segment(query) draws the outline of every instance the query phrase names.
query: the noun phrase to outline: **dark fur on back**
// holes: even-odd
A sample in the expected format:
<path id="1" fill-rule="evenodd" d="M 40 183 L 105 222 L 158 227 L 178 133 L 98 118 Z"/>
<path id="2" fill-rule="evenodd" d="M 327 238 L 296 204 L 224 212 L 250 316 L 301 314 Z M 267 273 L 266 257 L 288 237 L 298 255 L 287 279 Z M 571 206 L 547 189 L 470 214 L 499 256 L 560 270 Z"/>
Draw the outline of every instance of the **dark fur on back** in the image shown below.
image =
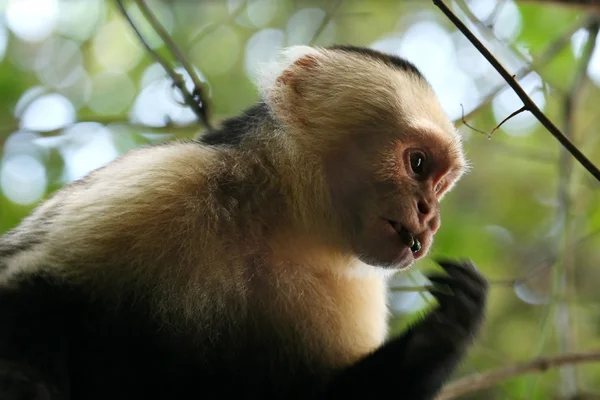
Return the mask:
<path id="1" fill-rule="evenodd" d="M 196 141 L 208 145 L 215 145 L 238 146 L 247 135 L 251 134 L 253 126 L 263 123 L 269 116 L 268 106 L 265 103 L 261 102 L 245 110 L 238 116 L 225 120 L 220 128 L 201 135 Z"/>
<path id="2" fill-rule="evenodd" d="M 289 387 L 294 387 L 297 398 L 305 397 L 315 387 L 307 383 L 320 379 L 303 366 L 295 365 L 296 375 L 291 377 L 283 370 L 273 369 L 268 376 L 250 373 L 253 365 L 255 370 L 270 370 L 272 365 L 281 365 L 285 360 L 278 360 L 278 339 L 266 331 L 259 337 L 248 332 L 244 343 L 236 343 L 235 339 L 226 335 L 193 339 L 189 333 L 182 332 L 174 336 L 147 316 L 152 314 L 141 299 L 123 299 L 123 306 L 109 311 L 102 302 L 95 300 L 79 288 L 62 283 L 48 276 L 39 275 L 23 281 L 18 290 L 0 288 L 0 400 L 22 399 L 22 397 L 6 397 L 12 392 L 22 394 L 34 389 L 31 384 L 40 383 L 40 393 L 46 390 L 52 394 L 51 400 L 81 399 L 90 400 L 144 399 L 243 398 L 249 393 L 263 392 L 264 398 L 287 398 Z M 4 360 L 19 360 L 14 367 Z M 2 369 L 8 370 L 2 375 Z"/>

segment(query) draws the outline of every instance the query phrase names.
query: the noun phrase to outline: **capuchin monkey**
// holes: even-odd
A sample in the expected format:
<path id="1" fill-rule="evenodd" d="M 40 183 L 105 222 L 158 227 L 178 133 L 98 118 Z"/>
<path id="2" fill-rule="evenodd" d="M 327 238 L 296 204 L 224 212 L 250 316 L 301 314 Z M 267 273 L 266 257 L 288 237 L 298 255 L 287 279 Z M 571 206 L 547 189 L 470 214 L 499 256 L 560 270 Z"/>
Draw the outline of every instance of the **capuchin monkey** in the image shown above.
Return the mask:
<path id="1" fill-rule="evenodd" d="M 122 400 L 242 398 L 273 399 L 381 399 L 390 394 L 403 399 L 433 399 L 458 365 L 479 332 L 486 305 L 487 283 L 471 262 L 439 262 L 444 271 L 430 277 L 437 306 L 400 336 L 388 338 L 387 279 L 427 254 L 440 224 L 440 200 L 450 191 L 467 168 L 460 137 L 444 113 L 430 85 L 409 61 L 369 49 L 347 46 L 320 48 L 301 46 L 285 49 L 277 60 L 262 69 L 258 81 L 261 102 L 198 139 L 149 146 L 135 150 L 59 190 L 0 240 L 0 400 Z"/>

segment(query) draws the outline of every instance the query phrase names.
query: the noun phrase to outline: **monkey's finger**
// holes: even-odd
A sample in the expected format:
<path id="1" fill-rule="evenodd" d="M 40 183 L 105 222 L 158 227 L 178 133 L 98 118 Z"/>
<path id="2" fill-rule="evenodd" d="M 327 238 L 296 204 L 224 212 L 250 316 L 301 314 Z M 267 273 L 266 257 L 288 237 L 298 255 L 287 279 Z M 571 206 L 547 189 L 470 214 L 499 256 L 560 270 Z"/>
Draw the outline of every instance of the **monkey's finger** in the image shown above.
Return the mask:
<path id="1" fill-rule="evenodd" d="M 452 277 L 440 275 L 427 276 L 427 278 L 435 288 L 444 287 L 448 288 L 445 290 L 437 291 L 431 294 L 435 297 L 437 293 L 454 295 L 460 291 L 473 301 L 480 301 L 482 297 L 482 291 L 477 285 L 473 285 L 468 282 L 462 281 Z"/>
<path id="2" fill-rule="evenodd" d="M 458 268 L 467 270 L 473 273 L 478 274 L 478 270 L 476 266 L 471 259 L 467 259 L 453 260 L 445 258 L 438 258 L 434 260 L 444 269 L 451 268 Z"/>
<path id="3" fill-rule="evenodd" d="M 441 260 L 437 262 L 450 276 L 458 280 L 469 282 L 473 286 L 478 286 L 484 290 L 488 288 L 488 283 L 484 276 L 481 274 L 472 261 L 455 262 L 446 260 Z"/>
<path id="4" fill-rule="evenodd" d="M 434 278 L 430 279 L 431 284 L 432 288 L 428 291 L 434 296 L 439 293 L 440 294 L 444 294 L 450 296 L 454 294 L 451 283 L 448 283 L 443 281 L 443 277 L 439 276 L 440 280 L 439 282 Z"/>
<path id="5" fill-rule="evenodd" d="M 455 320 L 460 321 L 466 325 L 468 322 L 468 316 L 479 315 L 482 309 L 481 305 L 482 303 L 481 298 L 477 296 L 473 296 L 462 290 L 454 290 L 454 288 L 447 277 L 436 277 L 432 279 L 434 287 L 445 286 L 450 287 L 453 293 L 449 293 L 446 291 L 432 291 L 431 294 L 439 303 L 442 310 L 455 310 L 448 315 L 453 315 Z M 447 313 L 449 311 L 443 311 Z"/>
<path id="6" fill-rule="evenodd" d="M 469 275 L 482 281 L 486 281 L 484 277 L 479 270 L 472 260 L 467 259 L 465 260 L 454 261 L 447 259 L 437 259 L 436 261 L 444 270 L 450 274 L 457 272 Z"/>
<path id="7" fill-rule="evenodd" d="M 428 279 L 431 283 L 432 287 L 430 294 L 439 301 L 442 302 L 445 300 L 456 296 L 456 292 L 453 287 L 454 283 L 451 278 L 446 276 L 436 275 L 434 276 L 429 276 Z"/>

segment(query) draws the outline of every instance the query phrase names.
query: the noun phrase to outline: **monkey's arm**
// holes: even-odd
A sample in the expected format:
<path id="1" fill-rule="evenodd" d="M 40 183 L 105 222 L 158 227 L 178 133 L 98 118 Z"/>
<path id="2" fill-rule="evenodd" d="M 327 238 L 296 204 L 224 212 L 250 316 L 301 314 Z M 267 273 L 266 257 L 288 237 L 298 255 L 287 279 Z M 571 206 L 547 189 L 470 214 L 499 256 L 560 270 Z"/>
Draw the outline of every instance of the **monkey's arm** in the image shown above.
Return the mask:
<path id="1" fill-rule="evenodd" d="M 428 400 L 434 397 L 465 355 L 467 348 L 477 334 L 484 315 L 488 284 L 471 263 L 461 263 L 441 262 L 441 266 L 446 270 L 448 276 L 433 276 L 429 278 L 434 285 L 443 285 L 451 289 L 451 295 L 446 288 L 445 293 L 436 291 L 431 294 L 439 301 L 439 306 L 422 321 L 399 337 L 394 339 L 340 374 L 328 388 L 326 398 L 344 399 L 353 398 L 385 398 L 387 393 L 397 391 L 404 398 L 414 400 Z"/>

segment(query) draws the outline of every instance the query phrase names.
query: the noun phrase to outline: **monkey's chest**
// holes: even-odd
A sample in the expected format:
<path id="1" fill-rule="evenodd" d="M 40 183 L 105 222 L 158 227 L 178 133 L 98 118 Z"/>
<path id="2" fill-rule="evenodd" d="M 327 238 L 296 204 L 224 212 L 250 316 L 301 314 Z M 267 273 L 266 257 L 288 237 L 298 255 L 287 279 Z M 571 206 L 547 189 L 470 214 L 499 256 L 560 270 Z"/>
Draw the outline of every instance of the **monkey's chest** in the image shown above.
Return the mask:
<path id="1" fill-rule="evenodd" d="M 97 305 L 79 303 L 79 312 L 69 329 L 69 359 L 72 399 L 100 400 L 109 399 L 119 400 L 196 398 L 200 392 L 202 398 L 226 398 L 231 396 L 249 398 L 311 398 L 311 391 L 318 390 L 327 375 L 313 349 L 303 348 L 298 344 L 303 342 L 302 333 L 254 319 L 245 324 L 208 327 L 196 333 L 185 329 L 175 330 L 148 317 L 148 313 L 135 310 L 109 311 Z"/>
<path id="2" fill-rule="evenodd" d="M 287 359 L 298 358 L 324 371 L 345 368 L 379 347 L 387 336 L 387 319 L 386 286 L 383 280 L 375 278 L 359 278 L 321 275 L 316 277 L 297 274 L 294 280 L 278 279 L 276 287 L 268 289 L 262 285 L 257 301 L 250 300 L 249 312 L 254 315 L 249 319 L 256 322 L 251 329 L 260 337 L 269 332 L 273 343 L 280 343 L 281 350 L 285 349 Z"/>

